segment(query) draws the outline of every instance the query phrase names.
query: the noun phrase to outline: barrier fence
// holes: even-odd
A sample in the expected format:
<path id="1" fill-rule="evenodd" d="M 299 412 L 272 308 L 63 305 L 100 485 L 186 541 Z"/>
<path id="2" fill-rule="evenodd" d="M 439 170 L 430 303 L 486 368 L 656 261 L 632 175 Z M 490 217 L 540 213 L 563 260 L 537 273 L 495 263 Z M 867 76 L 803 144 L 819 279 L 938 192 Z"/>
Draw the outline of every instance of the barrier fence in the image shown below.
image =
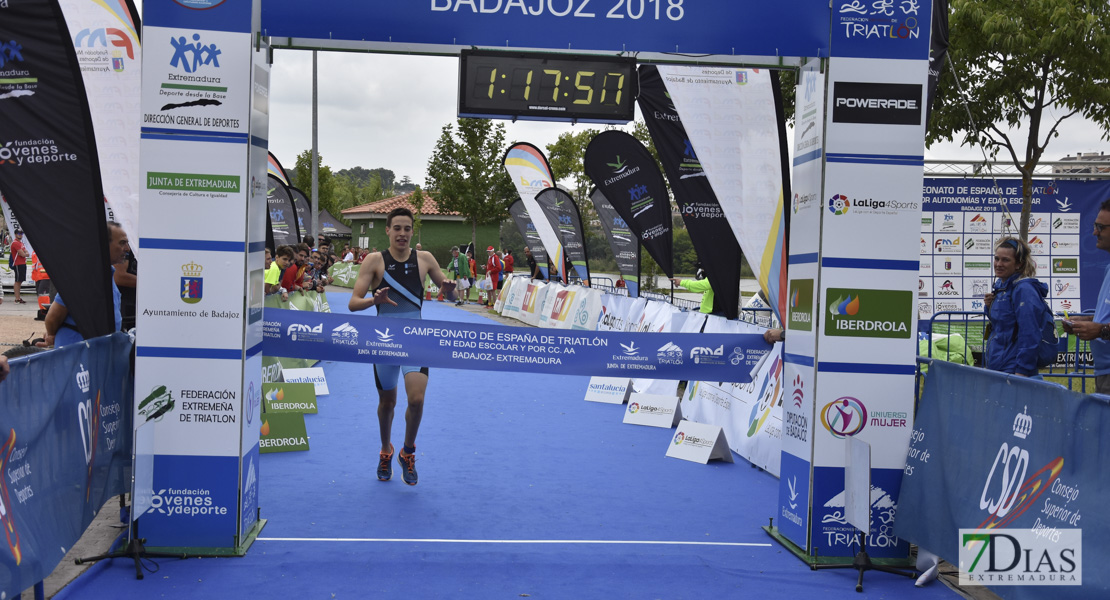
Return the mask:
<path id="1" fill-rule="evenodd" d="M 114 334 L 11 360 L 11 373 L 0 385 L 0 404 L 2 480 L 0 484 L 0 515 L 7 543 L 0 543 L 0 597 L 16 598 L 23 590 L 42 581 L 72 547 L 110 497 L 129 492 L 131 470 L 132 410 L 132 380 L 129 361 L 133 341 L 125 333 Z"/>
<path id="2" fill-rule="evenodd" d="M 1103 567 L 1110 548 L 1104 541 L 1110 533 L 1110 518 L 1104 508 L 1110 500 L 1104 466 L 1106 432 L 1110 436 L 1110 397 L 1078 394 L 1055 384 L 922 357 L 928 367 L 911 437 L 893 533 L 961 567 L 960 584 L 988 585 L 1008 599 L 1106 597 L 1110 576 Z M 1004 555 L 1014 556 L 1015 543 L 1020 555 L 1037 557 L 1030 560 L 1001 560 Z M 987 530 L 977 538 L 966 538 L 962 530 Z"/>
<path id="3" fill-rule="evenodd" d="M 930 319 L 919 322 L 919 356 L 986 368 L 984 354 L 986 341 L 989 336 L 989 321 L 982 311 L 942 311 L 934 314 Z M 1069 389 L 1083 393 L 1093 391 L 1094 367 L 1089 343 L 1065 332 L 1061 321 L 1069 315 L 1058 313 L 1055 317 L 1059 344 L 1056 363 L 1040 370 L 1041 375 L 1050 381 L 1063 385 Z M 918 362 L 918 374 L 928 370 L 928 365 Z"/>

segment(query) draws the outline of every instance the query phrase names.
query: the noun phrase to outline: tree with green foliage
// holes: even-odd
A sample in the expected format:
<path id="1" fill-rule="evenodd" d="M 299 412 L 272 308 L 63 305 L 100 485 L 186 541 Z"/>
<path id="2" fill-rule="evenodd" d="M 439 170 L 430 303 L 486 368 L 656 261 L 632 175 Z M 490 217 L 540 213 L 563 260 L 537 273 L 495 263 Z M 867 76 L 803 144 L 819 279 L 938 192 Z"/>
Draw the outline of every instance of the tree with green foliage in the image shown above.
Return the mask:
<path id="1" fill-rule="evenodd" d="M 1079 115 L 1102 127 L 1103 139 L 1110 139 L 1110 4 L 1105 0 L 1027 0 L 1017 3 L 1007 0 L 950 0 L 950 65 L 942 72 L 927 134 L 927 144 L 952 139 L 962 133 L 962 145 L 982 146 L 993 160 L 996 156 L 1013 163 L 1022 175 L 1023 207 L 1020 222 L 1020 237 L 1027 240 L 1032 201 L 1034 172 L 1063 121 Z"/>
<path id="2" fill-rule="evenodd" d="M 555 142 L 546 146 L 548 160 L 555 181 L 562 181 L 568 179 L 573 180 L 573 188 L 569 191 L 576 201 L 580 203 L 587 199 L 592 183 L 585 172 L 583 163 L 585 148 L 600 131 L 595 129 L 586 129 L 576 134 L 568 132 L 561 133 Z"/>
<path id="3" fill-rule="evenodd" d="M 340 188 L 339 183 L 334 177 L 330 167 L 323 164 L 323 156 L 317 153 L 319 209 L 326 210 L 349 226 L 349 221 L 344 220 L 339 212 L 340 208 L 339 197 Z M 293 171 L 289 173 L 291 185 L 301 190 L 311 201 L 311 158 L 312 152 L 310 148 L 297 155 Z"/>
<path id="4" fill-rule="evenodd" d="M 413 227 L 418 243 L 420 242 L 421 218 L 425 203 L 425 196 L 418 185 L 410 198 L 410 202 L 414 209 L 414 220 Z"/>
<path id="5" fill-rule="evenodd" d="M 498 222 L 508 216 L 508 205 L 516 196 L 516 191 L 501 161 L 507 149 L 505 127 L 503 123 L 482 119 L 460 119 L 454 124 L 445 125 L 428 162 L 426 187 L 433 192 L 440 210 L 458 212 L 472 224 L 472 243 L 476 246 L 477 225 Z"/>

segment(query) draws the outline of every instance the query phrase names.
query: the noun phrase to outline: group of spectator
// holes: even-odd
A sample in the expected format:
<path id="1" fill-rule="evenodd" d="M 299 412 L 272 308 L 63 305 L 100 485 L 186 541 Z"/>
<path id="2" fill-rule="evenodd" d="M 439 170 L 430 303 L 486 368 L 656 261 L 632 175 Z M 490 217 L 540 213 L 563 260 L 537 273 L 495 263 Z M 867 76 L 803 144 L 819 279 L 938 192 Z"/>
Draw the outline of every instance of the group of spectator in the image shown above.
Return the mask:
<path id="1" fill-rule="evenodd" d="M 376 247 L 369 249 L 345 245 L 341 251 L 336 256 L 339 262 L 344 262 L 356 264 L 360 264 L 365 260 L 368 255 L 379 252 Z M 311 238 L 306 236 L 306 240 Z"/>
<path id="2" fill-rule="evenodd" d="M 306 236 L 303 242 L 296 245 L 280 246 L 276 251 L 276 256 L 272 255 L 269 247 L 265 251 L 265 295 L 281 294 L 282 300 L 287 302 L 289 293 L 294 292 L 316 291 L 321 293 L 325 291 L 325 286 L 331 284 L 334 280 L 329 274 L 330 267 L 338 261 L 338 257 L 331 252 L 330 245 L 325 238 L 320 238 L 316 248 L 311 247 L 312 236 Z"/>

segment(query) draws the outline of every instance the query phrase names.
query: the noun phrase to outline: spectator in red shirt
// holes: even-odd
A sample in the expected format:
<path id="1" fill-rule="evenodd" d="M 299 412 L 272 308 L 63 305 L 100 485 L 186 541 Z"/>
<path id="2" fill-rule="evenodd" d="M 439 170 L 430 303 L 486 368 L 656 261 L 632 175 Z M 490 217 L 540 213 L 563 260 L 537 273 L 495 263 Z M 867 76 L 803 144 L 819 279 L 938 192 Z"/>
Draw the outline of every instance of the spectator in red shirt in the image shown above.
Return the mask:
<path id="1" fill-rule="evenodd" d="M 486 272 L 492 286 L 487 295 L 487 305 L 492 308 L 496 301 L 497 291 L 501 286 L 500 278 L 504 265 L 495 248 L 492 245 L 487 248 L 488 258 L 486 266 Z"/>
<path id="2" fill-rule="evenodd" d="M 293 264 L 288 267 L 282 274 L 281 286 L 289 292 L 296 290 L 303 292 L 303 278 L 306 268 L 309 251 L 306 244 L 303 243 L 293 247 L 295 251 L 295 258 Z"/>
<path id="3" fill-rule="evenodd" d="M 506 277 L 514 272 L 514 260 L 511 249 L 506 249 L 504 253 L 503 259 L 504 265 L 504 273 Z"/>
<path id="4" fill-rule="evenodd" d="M 15 277 L 14 288 L 15 302 L 22 304 L 26 302 L 21 298 L 21 285 L 26 279 L 27 260 L 30 256 L 23 242 L 23 234 L 22 230 L 16 229 L 14 233 L 15 239 L 11 245 L 10 250 L 13 256 L 12 264 Z"/>

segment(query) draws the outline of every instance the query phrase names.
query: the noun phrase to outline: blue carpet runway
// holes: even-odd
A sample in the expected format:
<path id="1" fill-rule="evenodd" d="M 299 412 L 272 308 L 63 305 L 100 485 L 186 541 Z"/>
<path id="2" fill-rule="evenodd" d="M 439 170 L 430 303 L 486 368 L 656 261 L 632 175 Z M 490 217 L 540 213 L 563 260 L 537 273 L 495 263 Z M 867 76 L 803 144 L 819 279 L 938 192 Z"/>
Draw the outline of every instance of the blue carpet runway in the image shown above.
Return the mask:
<path id="1" fill-rule="evenodd" d="M 516 373 L 434 369 L 431 373 L 417 449 L 419 486 L 404 485 L 396 462 L 393 482 L 375 480 L 378 443 L 375 388 L 369 365 L 324 362 L 331 395 L 319 398 L 319 415 L 306 415 L 311 451 L 263 455 L 260 466 L 260 507 L 267 524 L 245 558 L 158 560 L 158 571 L 137 582 L 129 559 L 97 564 L 55 598 L 350 598 L 631 598 L 699 599 L 750 594 L 766 598 L 955 598 L 941 583 L 915 589 L 910 579 L 869 572 L 863 595 L 854 592 L 855 571 L 813 572 L 762 532 L 777 503 L 777 480 L 743 462 L 702 465 L 664 457 L 672 433 L 665 429 L 622 425 L 623 407 L 583 402 L 587 378 Z M 444 303 L 430 302 L 424 310 L 427 319 L 477 322 L 485 318 Z M 394 444 L 399 448 L 404 429 L 402 389 L 394 423 Z M 348 294 L 330 294 L 333 311 L 344 312 Z"/>

